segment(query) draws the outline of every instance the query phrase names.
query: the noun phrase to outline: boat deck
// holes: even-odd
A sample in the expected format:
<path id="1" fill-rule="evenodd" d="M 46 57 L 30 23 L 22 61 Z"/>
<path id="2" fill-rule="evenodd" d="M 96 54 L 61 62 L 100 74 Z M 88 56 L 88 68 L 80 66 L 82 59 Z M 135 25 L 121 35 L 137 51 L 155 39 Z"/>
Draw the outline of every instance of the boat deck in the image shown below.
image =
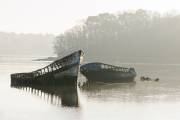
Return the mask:
<path id="1" fill-rule="evenodd" d="M 133 68 L 128 68 L 116 66 L 111 65 L 103 63 L 97 62 L 93 63 L 89 63 L 82 66 L 81 69 L 82 71 L 91 70 L 109 70 L 119 72 L 128 72 L 132 69 L 135 69 Z"/>

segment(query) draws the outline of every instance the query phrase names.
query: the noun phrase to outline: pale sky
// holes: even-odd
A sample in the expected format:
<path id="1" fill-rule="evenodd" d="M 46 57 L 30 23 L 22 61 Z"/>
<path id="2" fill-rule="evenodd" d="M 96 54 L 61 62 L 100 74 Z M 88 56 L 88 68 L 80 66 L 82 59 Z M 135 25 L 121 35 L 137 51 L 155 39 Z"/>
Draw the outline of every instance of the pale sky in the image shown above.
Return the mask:
<path id="1" fill-rule="evenodd" d="M 59 34 L 66 30 L 70 28 L 81 20 L 87 18 L 87 16 L 94 15 L 105 12 L 116 13 L 119 11 L 129 10 L 144 9 L 154 11 L 158 11 L 162 13 L 168 11 L 175 10 L 180 11 L 180 0 L 0 0 L 0 31 L 8 32 L 25 33 L 44 33 Z"/>

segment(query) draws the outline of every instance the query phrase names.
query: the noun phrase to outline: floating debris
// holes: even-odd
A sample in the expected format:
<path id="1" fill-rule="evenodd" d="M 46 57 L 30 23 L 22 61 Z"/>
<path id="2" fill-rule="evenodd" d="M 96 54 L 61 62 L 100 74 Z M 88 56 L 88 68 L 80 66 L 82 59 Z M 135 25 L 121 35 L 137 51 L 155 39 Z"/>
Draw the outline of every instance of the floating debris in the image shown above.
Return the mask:
<path id="1" fill-rule="evenodd" d="M 153 79 L 149 77 L 141 76 L 140 79 L 142 81 L 155 81 L 157 82 L 161 79 L 157 78 Z"/>

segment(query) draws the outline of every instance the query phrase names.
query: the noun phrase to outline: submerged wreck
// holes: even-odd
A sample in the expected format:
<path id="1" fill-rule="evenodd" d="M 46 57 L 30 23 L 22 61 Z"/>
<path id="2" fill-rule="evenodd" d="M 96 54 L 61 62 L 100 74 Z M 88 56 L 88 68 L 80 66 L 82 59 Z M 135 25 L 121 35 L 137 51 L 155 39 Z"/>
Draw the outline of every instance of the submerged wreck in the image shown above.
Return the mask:
<path id="1" fill-rule="evenodd" d="M 81 66 L 80 71 L 88 80 L 90 82 L 107 82 L 111 83 L 118 82 L 132 82 L 136 76 L 137 75 L 134 68 L 127 68 L 115 66 L 102 63 L 96 62 L 92 63 L 89 63 Z"/>
<path id="2" fill-rule="evenodd" d="M 45 67 L 32 72 L 24 73 L 19 73 L 11 74 L 11 86 L 50 86 L 68 85 L 72 85 L 76 86 L 77 82 L 78 73 L 79 71 L 79 67 L 83 53 L 81 50 L 79 50 L 61 59 L 57 60 Z"/>

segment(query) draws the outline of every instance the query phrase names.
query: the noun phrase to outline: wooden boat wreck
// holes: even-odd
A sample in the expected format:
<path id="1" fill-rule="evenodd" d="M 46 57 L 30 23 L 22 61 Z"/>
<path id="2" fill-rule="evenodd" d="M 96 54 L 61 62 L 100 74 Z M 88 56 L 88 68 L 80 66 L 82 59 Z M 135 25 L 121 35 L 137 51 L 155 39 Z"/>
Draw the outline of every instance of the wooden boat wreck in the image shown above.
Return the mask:
<path id="1" fill-rule="evenodd" d="M 118 82 L 132 82 L 136 76 L 137 75 L 134 68 L 127 68 L 115 66 L 107 64 L 96 62 L 92 63 L 89 63 L 81 66 L 80 70 L 83 75 L 87 78 L 89 82 L 107 82 L 111 83 Z"/>
<path id="2" fill-rule="evenodd" d="M 79 68 L 79 67 L 83 53 L 81 50 L 79 50 L 61 59 L 57 60 L 45 67 L 32 72 L 24 73 L 19 73 L 11 74 L 11 86 L 50 86 L 69 85 L 75 85 L 76 87 Z"/>

